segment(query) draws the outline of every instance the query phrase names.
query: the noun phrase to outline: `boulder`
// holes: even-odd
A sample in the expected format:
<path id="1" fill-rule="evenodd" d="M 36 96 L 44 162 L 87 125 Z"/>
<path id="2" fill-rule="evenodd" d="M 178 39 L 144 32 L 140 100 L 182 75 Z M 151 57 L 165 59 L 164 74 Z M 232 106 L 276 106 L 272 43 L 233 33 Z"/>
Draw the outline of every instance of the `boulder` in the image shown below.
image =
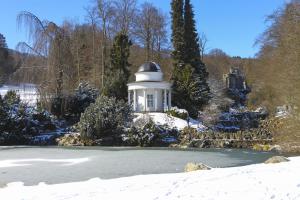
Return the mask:
<path id="1" fill-rule="evenodd" d="M 287 158 L 282 156 L 274 156 L 265 161 L 265 164 L 271 164 L 285 162 L 291 161 Z"/>
<path id="2" fill-rule="evenodd" d="M 209 170 L 212 168 L 201 163 L 188 163 L 185 167 L 184 171 L 187 172 L 195 171 L 200 170 Z"/>
<path id="3" fill-rule="evenodd" d="M 275 152 L 282 152 L 282 150 L 281 146 L 277 145 L 275 145 L 271 146 L 272 147 L 268 150 L 270 151 Z"/>

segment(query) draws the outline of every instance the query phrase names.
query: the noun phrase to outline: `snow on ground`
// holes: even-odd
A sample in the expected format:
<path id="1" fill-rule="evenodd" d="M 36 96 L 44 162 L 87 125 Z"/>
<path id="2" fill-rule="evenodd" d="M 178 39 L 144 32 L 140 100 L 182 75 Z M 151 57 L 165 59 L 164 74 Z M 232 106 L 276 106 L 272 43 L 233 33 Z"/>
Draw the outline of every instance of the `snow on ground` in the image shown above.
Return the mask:
<path id="1" fill-rule="evenodd" d="M 259 164 L 240 167 L 214 169 L 206 171 L 199 171 L 187 173 L 152 175 L 138 176 L 107 180 L 102 180 L 97 178 L 82 182 L 70 183 L 64 184 L 48 185 L 41 183 L 36 186 L 25 186 L 21 183 L 11 183 L 5 188 L 0 189 L 0 195 L 1 199 L 10 200 L 80 200 L 112 200 L 116 199 L 145 200 L 172 200 L 176 199 L 193 200 L 268 200 L 274 199 L 295 200 L 300 199 L 300 157 L 292 157 L 290 162 L 275 164 Z"/>
<path id="2" fill-rule="evenodd" d="M 78 158 L 74 159 L 24 159 L 8 160 L 4 160 L 0 161 L 0 170 L 1 168 L 14 167 L 27 166 L 32 164 L 32 162 L 49 162 L 64 163 L 65 166 L 67 166 L 79 164 L 84 162 L 88 162 L 89 160 L 89 158 Z"/>
<path id="3" fill-rule="evenodd" d="M 148 114 L 156 124 L 158 124 L 162 125 L 167 124 L 172 128 L 177 128 L 178 130 L 182 130 L 183 128 L 188 126 L 188 125 L 187 121 L 176 117 L 171 116 L 165 113 L 162 113 L 154 112 L 152 113 L 148 113 Z M 189 123 L 190 126 L 199 130 L 199 131 L 204 130 L 207 128 L 199 122 L 199 121 L 191 119 Z M 139 114 L 139 115 L 135 120 L 138 118 L 142 117 L 144 114 Z"/>
<path id="4" fill-rule="evenodd" d="M 17 94 L 21 96 L 20 97 L 21 101 L 28 104 L 28 105 L 35 106 L 37 101 L 39 98 L 38 92 L 37 90 L 37 86 L 33 84 L 21 84 L 19 85 L 4 85 L 1 87 L 0 88 L 0 95 L 3 96 L 9 91 L 16 91 Z"/>

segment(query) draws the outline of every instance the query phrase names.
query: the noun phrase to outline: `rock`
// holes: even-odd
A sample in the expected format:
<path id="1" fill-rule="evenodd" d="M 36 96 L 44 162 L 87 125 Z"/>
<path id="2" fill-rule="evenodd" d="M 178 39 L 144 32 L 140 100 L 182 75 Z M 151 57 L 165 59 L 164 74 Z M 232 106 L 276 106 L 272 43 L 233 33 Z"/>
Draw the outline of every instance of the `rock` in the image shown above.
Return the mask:
<path id="1" fill-rule="evenodd" d="M 262 115 L 268 116 L 267 115 L 269 114 L 268 111 L 266 107 L 260 107 L 256 109 L 255 112 L 260 113 Z"/>
<path id="2" fill-rule="evenodd" d="M 287 158 L 282 156 L 274 156 L 270 158 L 263 163 L 267 164 L 271 164 L 285 162 L 291 161 Z"/>
<path id="3" fill-rule="evenodd" d="M 188 163 L 185 167 L 184 171 L 187 172 L 195 171 L 200 170 L 209 170 L 212 168 L 201 163 Z"/>
<path id="4" fill-rule="evenodd" d="M 179 148 L 179 145 L 177 144 L 173 144 L 175 143 L 171 144 L 168 146 L 171 148 Z"/>
<path id="5" fill-rule="evenodd" d="M 269 151 L 276 152 L 282 152 L 282 150 L 281 146 L 277 145 L 274 145 L 270 147 Z"/>

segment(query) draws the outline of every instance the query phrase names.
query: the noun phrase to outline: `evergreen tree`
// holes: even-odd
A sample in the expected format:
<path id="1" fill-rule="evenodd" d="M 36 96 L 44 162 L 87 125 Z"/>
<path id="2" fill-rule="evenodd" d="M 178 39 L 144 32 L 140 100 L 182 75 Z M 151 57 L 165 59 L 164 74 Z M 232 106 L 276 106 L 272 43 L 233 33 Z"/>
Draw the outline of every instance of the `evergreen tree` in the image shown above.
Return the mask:
<path id="1" fill-rule="evenodd" d="M 112 97 L 116 97 L 117 99 L 121 99 L 126 100 L 127 98 L 127 85 L 130 74 L 130 73 L 129 69 L 130 65 L 128 61 L 130 54 L 130 47 L 132 44 L 127 35 L 121 32 L 122 33 L 117 34 L 114 40 L 113 46 L 111 50 L 111 54 L 110 56 L 111 60 L 111 64 L 107 70 L 106 69 L 106 74 L 103 92 L 104 95 Z"/>
<path id="2" fill-rule="evenodd" d="M 179 64 L 184 62 L 184 26 L 183 7 L 183 0 L 173 0 L 171 4 L 172 9 L 171 13 L 172 19 L 172 36 L 171 40 L 173 44 L 174 49 L 172 53 L 172 57 L 175 63 L 174 62 L 174 67 L 179 67 Z"/>
<path id="3" fill-rule="evenodd" d="M 3 34 L 0 33 L 0 49 L 7 49 L 8 48 L 6 43 L 6 39 Z"/>
<path id="4" fill-rule="evenodd" d="M 2 61 L 3 63 L 6 59 L 7 61 L 8 55 L 8 49 L 6 41 L 6 39 L 0 32 L 0 62 Z"/>
<path id="5" fill-rule="evenodd" d="M 195 25 L 194 14 L 192 9 L 192 5 L 190 4 L 190 0 L 185 0 L 184 11 L 184 56 L 184 61 L 186 64 L 190 64 L 199 74 L 199 66 L 202 64 L 200 54 L 199 40 L 197 32 Z"/>
<path id="6" fill-rule="evenodd" d="M 5 37 L 0 33 L 0 84 L 1 84 L 7 80 L 8 74 L 10 71 L 12 67 L 11 65 L 12 61 L 9 56 L 8 46 L 7 48 L 7 46 Z"/>
<path id="7" fill-rule="evenodd" d="M 210 92 L 209 87 L 207 83 L 208 73 L 205 65 L 202 61 L 201 59 L 201 55 L 199 43 L 199 37 L 197 32 L 194 18 L 194 14 L 192 6 L 190 2 L 190 0 L 185 0 L 184 11 L 184 36 L 185 48 L 184 52 L 185 57 L 184 62 L 185 60 L 185 64 L 189 64 L 194 70 L 194 76 L 199 86 L 199 90 L 203 91 L 201 93 L 197 93 L 197 95 L 201 95 L 195 98 L 201 102 L 197 104 L 201 105 L 200 106 L 207 103 L 209 99 L 210 95 L 209 96 Z"/>
<path id="8" fill-rule="evenodd" d="M 198 34 L 197 34 L 192 6 L 189 0 L 185 0 L 185 4 L 183 6 L 183 0 L 172 0 L 172 39 L 174 51 L 173 50 L 172 56 L 174 60 L 174 70 L 172 75 L 173 87 L 173 103 L 177 106 L 186 109 L 192 117 L 197 117 L 198 110 L 200 110 L 202 106 L 208 102 L 210 93 L 207 81 L 208 74 L 204 64 L 201 59 Z"/>

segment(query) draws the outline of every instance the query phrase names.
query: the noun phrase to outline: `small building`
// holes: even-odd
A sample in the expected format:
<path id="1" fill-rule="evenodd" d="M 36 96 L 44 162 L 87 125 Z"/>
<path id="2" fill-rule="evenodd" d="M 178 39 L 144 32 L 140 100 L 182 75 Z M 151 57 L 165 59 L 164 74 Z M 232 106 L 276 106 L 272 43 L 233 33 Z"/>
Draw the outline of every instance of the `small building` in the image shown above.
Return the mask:
<path id="1" fill-rule="evenodd" d="M 228 89 L 235 90 L 247 90 L 247 87 L 244 74 L 242 72 L 239 68 L 231 68 L 230 71 L 230 73 L 224 75 L 224 80 Z"/>
<path id="2" fill-rule="evenodd" d="M 247 98 L 247 94 L 251 92 L 251 90 L 249 86 L 247 85 L 245 76 L 242 71 L 238 68 L 231 68 L 229 73 L 223 76 L 226 86 L 227 90 L 226 90 L 228 94 L 231 98 L 235 100 L 235 105 L 245 105 L 246 100 Z"/>
<path id="3" fill-rule="evenodd" d="M 140 66 L 137 73 L 135 73 L 136 81 L 128 84 L 128 101 L 133 107 L 133 112 L 163 112 L 169 110 L 171 107 L 171 83 L 163 81 L 163 74 L 159 65 L 154 62 L 147 62 Z"/>

